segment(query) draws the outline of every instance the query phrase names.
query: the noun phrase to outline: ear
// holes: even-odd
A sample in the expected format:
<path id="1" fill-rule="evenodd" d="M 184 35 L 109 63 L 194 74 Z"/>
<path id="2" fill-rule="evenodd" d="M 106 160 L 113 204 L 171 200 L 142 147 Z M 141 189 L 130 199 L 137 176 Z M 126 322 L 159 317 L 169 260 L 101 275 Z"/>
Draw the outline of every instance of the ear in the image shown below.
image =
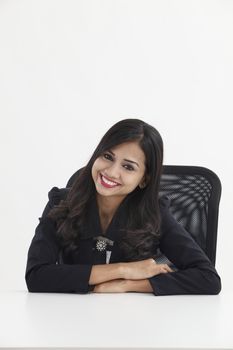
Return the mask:
<path id="1" fill-rule="evenodd" d="M 143 184 L 144 182 L 146 186 L 149 182 L 150 180 L 150 178 L 151 178 L 149 174 L 145 174 L 142 180 Z"/>
<path id="2" fill-rule="evenodd" d="M 146 187 L 148 182 L 149 182 L 150 178 L 150 176 L 146 174 L 145 174 L 142 179 L 139 185 L 140 188 L 142 188 Z"/>

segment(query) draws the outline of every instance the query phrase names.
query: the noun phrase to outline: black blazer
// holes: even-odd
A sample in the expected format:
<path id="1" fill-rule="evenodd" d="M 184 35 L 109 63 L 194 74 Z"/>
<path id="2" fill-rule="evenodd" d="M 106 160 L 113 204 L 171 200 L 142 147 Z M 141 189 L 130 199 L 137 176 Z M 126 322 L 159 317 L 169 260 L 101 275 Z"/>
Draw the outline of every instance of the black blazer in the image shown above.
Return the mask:
<path id="1" fill-rule="evenodd" d="M 46 292 L 87 293 L 93 290 L 94 286 L 89 285 L 91 270 L 93 265 L 106 263 L 106 251 L 101 252 L 96 249 L 96 241 L 98 236 L 102 235 L 97 202 L 94 195 L 89 208 L 90 219 L 87 226 L 79 235 L 79 247 L 77 251 L 73 252 L 62 250 L 55 235 L 56 226 L 52 219 L 45 217 L 52 207 L 66 197 L 70 188 L 63 188 L 53 187 L 48 194 L 49 200 L 43 212 L 28 251 L 27 263 L 25 277 L 29 292 Z M 221 289 L 221 280 L 215 268 L 203 251 L 186 230 L 175 219 L 169 211 L 170 200 L 166 197 L 160 198 L 161 228 L 162 233 L 158 249 L 174 264 L 175 272 L 157 275 L 149 278 L 155 296 L 162 295 L 193 294 L 218 294 Z M 109 263 L 124 262 L 124 256 L 118 244 L 121 235 L 118 229 L 123 224 L 127 214 L 126 206 L 128 202 L 125 198 L 118 208 L 105 234 L 114 244 L 109 248 L 111 254 Z"/>

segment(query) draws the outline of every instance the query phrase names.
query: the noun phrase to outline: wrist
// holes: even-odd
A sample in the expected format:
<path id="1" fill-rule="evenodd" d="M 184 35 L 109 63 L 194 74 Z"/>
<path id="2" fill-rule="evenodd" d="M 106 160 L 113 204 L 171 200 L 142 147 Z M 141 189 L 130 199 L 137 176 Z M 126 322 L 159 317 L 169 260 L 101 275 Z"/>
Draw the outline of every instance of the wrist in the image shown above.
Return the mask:
<path id="1" fill-rule="evenodd" d="M 136 287 L 134 282 L 135 282 L 134 280 L 126 279 L 125 280 L 125 292 L 131 292 L 135 291 Z"/>
<path id="2" fill-rule="evenodd" d="M 119 268 L 118 275 L 119 273 L 119 278 L 126 279 L 127 279 L 126 274 L 126 265 L 128 264 L 124 263 L 119 263 Z"/>

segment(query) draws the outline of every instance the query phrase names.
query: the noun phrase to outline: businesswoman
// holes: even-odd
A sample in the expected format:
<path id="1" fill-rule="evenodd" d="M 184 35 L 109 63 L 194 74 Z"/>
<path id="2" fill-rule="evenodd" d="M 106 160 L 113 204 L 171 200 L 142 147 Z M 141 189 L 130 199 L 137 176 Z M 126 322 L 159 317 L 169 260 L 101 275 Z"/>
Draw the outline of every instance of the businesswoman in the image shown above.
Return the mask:
<path id="1" fill-rule="evenodd" d="M 72 177 L 65 188 L 53 187 L 48 194 L 49 200 L 41 216 L 28 252 L 25 278 L 29 292 L 98 293 L 148 292 L 155 295 L 196 294 L 218 294 L 221 289 L 221 280 L 215 268 L 202 250 L 189 234 L 175 219 L 169 211 L 169 201 L 167 197 L 159 197 L 159 187 L 162 169 L 163 155 L 163 142 L 160 134 L 154 127 L 139 119 L 124 119 L 113 125 L 102 138 L 87 164 Z M 168 260 L 164 263 L 160 256 L 165 256 Z"/>

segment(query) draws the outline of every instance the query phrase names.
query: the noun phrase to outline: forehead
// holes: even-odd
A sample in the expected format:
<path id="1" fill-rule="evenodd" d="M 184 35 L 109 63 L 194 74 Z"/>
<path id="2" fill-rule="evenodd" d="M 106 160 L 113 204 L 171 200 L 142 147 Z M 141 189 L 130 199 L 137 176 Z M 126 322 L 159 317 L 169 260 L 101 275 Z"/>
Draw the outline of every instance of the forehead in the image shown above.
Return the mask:
<path id="1" fill-rule="evenodd" d="M 120 157 L 129 159 L 137 162 L 141 164 L 145 164 L 145 155 L 143 151 L 137 142 L 126 142 L 119 145 L 112 147 L 111 149 L 114 153 Z"/>

